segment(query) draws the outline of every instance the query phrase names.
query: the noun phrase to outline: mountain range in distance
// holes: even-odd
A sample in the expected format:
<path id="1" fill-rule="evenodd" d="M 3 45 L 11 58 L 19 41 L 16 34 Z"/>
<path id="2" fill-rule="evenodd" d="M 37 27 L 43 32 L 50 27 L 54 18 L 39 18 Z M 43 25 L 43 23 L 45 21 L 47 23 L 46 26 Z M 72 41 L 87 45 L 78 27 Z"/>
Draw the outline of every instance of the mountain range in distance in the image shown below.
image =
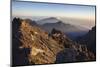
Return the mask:
<path id="1" fill-rule="evenodd" d="M 89 29 L 78 25 L 74 25 L 69 23 L 66 23 L 59 19 L 54 17 L 51 17 L 47 18 L 37 21 L 38 25 L 39 23 L 43 29 L 49 33 L 50 33 L 53 28 L 60 30 L 70 37 L 71 39 L 75 39 L 79 36 L 81 36 L 85 34 L 89 31 Z"/>
<path id="2" fill-rule="evenodd" d="M 39 26 L 43 29 L 49 33 L 50 33 L 53 28 L 58 29 L 56 30 L 60 30 L 64 33 L 70 37 L 68 38 L 71 38 L 73 40 L 78 39 L 76 38 L 84 35 L 91 29 L 78 25 L 75 25 L 71 23 L 70 24 L 68 20 L 68 23 L 66 20 L 65 22 L 62 20 L 58 18 L 54 17 L 46 17 L 48 18 L 45 17 L 41 19 L 40 18 L 37 20 L 33 20 L 32 24 L 34 25 L 35 24 Z M 27 18 L 27 17 L 26 16 L 26 18 Z M 28 20 L 29 20 L 29 19 L 28 18 Z"/>

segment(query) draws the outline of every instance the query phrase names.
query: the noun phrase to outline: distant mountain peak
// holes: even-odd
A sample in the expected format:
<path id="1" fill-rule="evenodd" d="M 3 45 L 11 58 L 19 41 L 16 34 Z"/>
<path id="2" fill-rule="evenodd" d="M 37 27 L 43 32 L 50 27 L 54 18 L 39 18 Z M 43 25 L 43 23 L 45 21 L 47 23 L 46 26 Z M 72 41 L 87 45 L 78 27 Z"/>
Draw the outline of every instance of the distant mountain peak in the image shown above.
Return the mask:
<path id="1" fill-rule="evenodd" d="M 47 18 L 44 18 L 48 20 L 48 19 L 52 19 L 59 20 L 55 17 L 51 17 Z"/>
<path id="2" fill-rule="evenodd" d="M 59 20 L 57 23 L 59 24 L 63 24 L 65 23 L 61 23 L 63 22 Z"/>
<path id="3" fill-rule="evenodd" d="M 38 21 L 37 22 L 37 23 L 43 25 L 41 24 L 50 23 L 56 23 L 60 21 L 60 20 L 54 17 L 50 17 L 48 18 L 42 19 Z"/>
<path id="4" fill-rule="evenodd" d="M 47 19 L 58 19 L 55 17 L 50 17 Z"/>

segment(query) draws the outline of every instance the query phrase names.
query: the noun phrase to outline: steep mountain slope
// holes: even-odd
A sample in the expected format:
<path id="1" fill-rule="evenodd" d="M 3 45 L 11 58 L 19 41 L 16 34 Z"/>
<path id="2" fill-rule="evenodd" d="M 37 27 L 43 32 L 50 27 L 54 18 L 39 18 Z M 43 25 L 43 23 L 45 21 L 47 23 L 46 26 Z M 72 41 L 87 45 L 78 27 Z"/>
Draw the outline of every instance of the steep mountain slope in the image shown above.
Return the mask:
<path id="1" fill-rule="evenodd" d="M 64 33 L 59 30 L 54 29 L 53 28 L 51 33 L 48 33 L 40 28 L 41 27 L 37 25 L 35 21 L 34 22 L 28 19 L 26 19 L 14 18 L 12 22 L 12 61 L 13 59 L 12 63 L 15 67 L 16 64 L 17 66 L 20 65 L 25 65 L 40 64 L 44 64 L 57 63 L 68 62 L 85 61 L 91 61 L 95 60 L 95 55 L 87 49 L 87 47 L 83 45 L 79 44 L 75 42 L 74 42 L 65 35 L 64 34 Z"/>
<path id="2" fill-rule="evenodd" d="M 87 45 L 88 49 L 95 53 L 96 55 L 96 26 L 94 26 L 87 34 L 81 37 L 77 40 L 78 42 L 79 43 Z"/>
<path id="3" fill-rule="evenodd" d="M 12 45 L 13 51 L 13 64 L 16 65 L 35 64 L 43 64 L 54 63 L 56 59 L 56 54 L 65 47 L 62 47 L 64 46 L 58 44 L 56 41 L 51 38 L 48 38 L 48 36 L 47 32 L 46 32 L 42 30 L 38 27 L 34 25 L 32 26 L 28 20 L 22 20 L 18 18 L 15 18 L 12 23 L 13 25 L 13 29 L 12 27 L 13 31 L 12 29 L 13 33 L 12 39 L 13 41 L 12 40 L 13 44 L 12 42 L 13 47 Z M 27 60 L 24 59 L 28 58 L 27 59 Z"/>

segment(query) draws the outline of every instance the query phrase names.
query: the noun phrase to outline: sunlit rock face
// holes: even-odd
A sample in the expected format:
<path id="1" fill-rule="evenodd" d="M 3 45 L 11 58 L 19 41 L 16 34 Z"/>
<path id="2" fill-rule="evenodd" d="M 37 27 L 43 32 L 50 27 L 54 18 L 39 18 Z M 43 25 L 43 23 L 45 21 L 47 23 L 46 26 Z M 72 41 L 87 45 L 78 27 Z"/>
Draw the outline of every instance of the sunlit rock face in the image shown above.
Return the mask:
<path id="1" fill-rule="evenodd" d="M 59 46 L 57 42 L 52 38 L 48 36 L 48 33 L 44 31 L 37 26 L 36 25 L 32 25 L 30 24 L 31 22 L 27 20 L 22 20 L 19 22 L 17 22 L 15 23 L 15 20 L 13 20 L 13 24 L 17 25 L 16 24 L 19 23 L 21 24 L 19 26 L 18 24 L 18 29 L 19 30 L 15 29 L 16 33 L 13 34 L 13 39 L 17 41 L 13 41 L 13 46 L 14 44 L 13 48 L 15 48 L 17 48 L 17 50 L 15 49 L 14 50 L 13 54 L 14 54 L 13 57 L 14 55 L 13 61 L 14 59 L 14 64 L 17 65 L 32 64 L 45 64 L 54 63 L 56 59 L 56 54 L 63 49 L 65 48 L 63 46 Z M 24 64 L 23 62 L 25 61 L 20 62 L 16 61 L 19 57 L 20 58 L 24 57 L 24 53 L 22 56 L 22 54 L 24 51 L 26 51 L 26 56 L 27 54 L 26 58 L 27 56 L 27 60 Z M 18 51 L 16 50 L 23 52 L 21 54 L 20 52 L 16 53 L 14 52 Z M 25 58 L 19 60 L 19 61 L 24 59 Z M 15 54 L 17 55 L 19 56 L 15 56 Z M 18 20 L 18 18 L 15 19 Z M 17 35 L 20 34 L 20 36 Z M 15 25 L 14 27 L 16 27 Z M 13 29 L 14 31 L 14 28 Z M 16 42 L 18 43 L 15 43 Z M 28 49 L 30 50 L 27 50 Z"/>

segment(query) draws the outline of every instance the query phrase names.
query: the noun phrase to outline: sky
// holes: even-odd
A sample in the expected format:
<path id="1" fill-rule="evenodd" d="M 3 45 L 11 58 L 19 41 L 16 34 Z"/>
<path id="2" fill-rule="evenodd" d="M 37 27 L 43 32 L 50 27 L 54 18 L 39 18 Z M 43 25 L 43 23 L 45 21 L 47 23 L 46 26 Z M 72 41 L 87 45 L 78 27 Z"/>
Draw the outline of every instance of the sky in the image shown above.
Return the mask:
<path id="1" fill-rule="evenodd" d="M 59 4 L 49 3 L 45 3 L 31 2 L 23 2 L 13 1 L 12 4 L 12 16 L 16 16 L 27 17 L 35 17 L 33 16 L 40 17 L 52 17 L 67 18 L 73 18 L 75 20 L 76 19 L 87 20 L 87 22 L 78 22 L 74 24 L 82 24 L 82 23 L 90 27 L 92 27 L 95 23 L 95 6 L 87 6 L 79 5 L 65 4 Z M 75 22 L 70 22 L 73 23 Z"/>

